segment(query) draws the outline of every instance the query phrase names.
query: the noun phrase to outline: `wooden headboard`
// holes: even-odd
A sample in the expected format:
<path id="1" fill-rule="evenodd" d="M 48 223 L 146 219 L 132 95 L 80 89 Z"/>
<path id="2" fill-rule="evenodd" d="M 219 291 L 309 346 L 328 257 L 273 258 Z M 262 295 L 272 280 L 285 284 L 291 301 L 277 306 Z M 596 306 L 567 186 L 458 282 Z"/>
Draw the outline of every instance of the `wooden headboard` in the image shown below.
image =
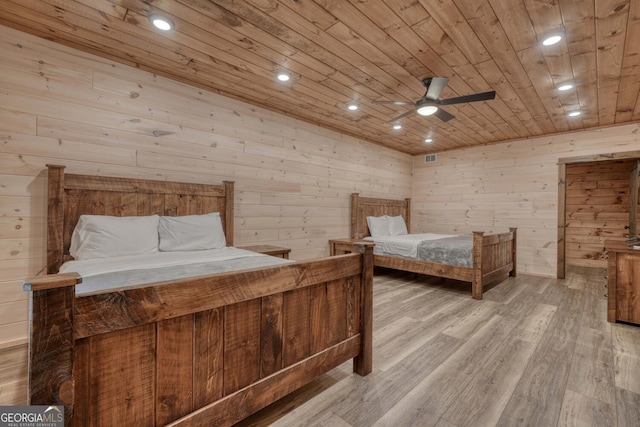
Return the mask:
<path id="1" fill-rule="evenodd" d="M 125 178 L 70 174 L 64 174 L 64 166 L 48 165 L 48 213 L 47 274 L 56 274 L 62 263 L 70 259 L 69 250 L 72 233 L 81 214 L 120 216 L 139 216 L 156 214 L 167 216 L 202 214 L 213 212 L 220 212 L 227 245 L 233 247 L 234 217 L 234 182 L 226 181 L 221 185 L 198 184 Z"/>
<path id="2" fill-rule="evenodd" d="M 395 216 L 402 216 L 404 219 L 410 233 L 410 224 L 411 198 L 401 200 L 360 197 L 359 193 L 352 193 L 351 198 L 351 238 L 361 239 L 370 235 L 366 219 L 367 216 L 380 216 L 384 215 Z"/>

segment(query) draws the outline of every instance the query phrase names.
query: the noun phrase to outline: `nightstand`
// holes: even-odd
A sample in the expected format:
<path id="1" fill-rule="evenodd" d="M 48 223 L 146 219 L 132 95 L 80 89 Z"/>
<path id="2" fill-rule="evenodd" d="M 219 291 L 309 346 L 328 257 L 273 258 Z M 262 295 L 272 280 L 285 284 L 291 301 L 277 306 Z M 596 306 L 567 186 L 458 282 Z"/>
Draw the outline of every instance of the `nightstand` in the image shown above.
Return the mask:
<path id="1" fill-rule="evenodd" d="M 283 247 L 268 245 L 255 245 L 251 246 L 239 247 L 239 249 L 242 249 L 282 258 L 289 259 L 289 254 L 291 249 Z"/>
<path id="2" fill-rule="evenodd" d="M 359 243 L 368 243 L 372 244 L 373 242 L 368 241 L 360 239 L 352 238 L 345 238 L 341 239 L 329 239 L 330 251 L 330 255 L 332 256 L 336 255 L 337 250 L 343 253 L 349 253 L 353 252 L 353 244 L 358 242 Z"/>

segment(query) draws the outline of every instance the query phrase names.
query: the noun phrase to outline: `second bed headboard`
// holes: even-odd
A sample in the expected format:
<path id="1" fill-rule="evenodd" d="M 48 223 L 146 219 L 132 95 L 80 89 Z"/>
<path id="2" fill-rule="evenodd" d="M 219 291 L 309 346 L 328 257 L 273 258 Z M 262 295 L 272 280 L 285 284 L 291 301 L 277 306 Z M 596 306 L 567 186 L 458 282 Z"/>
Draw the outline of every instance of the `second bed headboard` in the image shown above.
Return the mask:
<path id="1" fill-rule="evenodd" d="M 70 259 L 69 249 L 72 234 L 81 214 L 120 216 L 138 216 L 155 214 L 169 216 L 204 214 L 212 212 L 220 212 L 227 245 L 233 247 L 234 223 L 234 182 L 226 181 L 219 185 L 172 182 L 127 178 L 69 174 L 64 173 L 65 166 L 48 165 L 47 274 L 56 274 L 62 263 Z"/>
<path id="2" fill-rule="evenodd" d="M 362 197 L 357 193 L 352 193 L 351 198 L 351 238 L 361 239 L 370 235 L 366 219 L 367 216 L 380 216 L 384 215 L 395 216 L 403 216 L 408 230 L 411 231 L 410 224 L 411 198 L 402 200 L 375 198 Z"/>

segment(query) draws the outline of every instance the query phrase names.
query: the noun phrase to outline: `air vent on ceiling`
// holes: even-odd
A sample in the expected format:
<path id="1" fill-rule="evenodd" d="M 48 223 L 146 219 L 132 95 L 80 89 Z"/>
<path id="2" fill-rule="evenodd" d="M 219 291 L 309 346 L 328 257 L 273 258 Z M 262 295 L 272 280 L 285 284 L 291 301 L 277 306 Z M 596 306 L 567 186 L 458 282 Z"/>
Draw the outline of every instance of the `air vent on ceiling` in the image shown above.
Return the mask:
<path id="1" fill-rule="evenodd" d="M 429 163 L 434 162 L 437 160 L 437 155 L 435 154 L 428 154 L 430 155 L 425 155 L 425 160 L 424 158 L 425 163 Z"/>

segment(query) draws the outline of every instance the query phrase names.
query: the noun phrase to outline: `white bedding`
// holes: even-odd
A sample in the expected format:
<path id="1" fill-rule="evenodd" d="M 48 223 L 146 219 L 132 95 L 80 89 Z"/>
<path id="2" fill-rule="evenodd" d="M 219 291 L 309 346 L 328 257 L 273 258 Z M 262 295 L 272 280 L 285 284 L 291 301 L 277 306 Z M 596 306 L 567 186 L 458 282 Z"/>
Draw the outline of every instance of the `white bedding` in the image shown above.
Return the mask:
<path id="1" fill-rule="evenodd" d="M 397 235 L 391 236 L 367 237 L 363 240 L 373 241 L 375 243 L 374 254 L 383 255 L 381 254 L 396 256 L 411 258 L 417 258 L 417 250 L 420 243 L 427 240 L 434 240 L 453 237 L 457 235 L 449 235 L 430 233 L 420 233 L 418 234 Z"/>
<path id="2" fill-rule="evenodd" d="M 161 252 L 150 254 L 124 257 L 104 258 L 81 261 L 70 261 L 63 264 L 60 269 L 59 273 L 76 272 L 82 276 L 82 283 L 76 287 L 76 294 L 83 294 L 99 292 L 109 289 L 140 285 L 188 277 L 283 264 L 294 262 L 290 260 L 275 257 L 233 247 L 197 251 Z"/>

